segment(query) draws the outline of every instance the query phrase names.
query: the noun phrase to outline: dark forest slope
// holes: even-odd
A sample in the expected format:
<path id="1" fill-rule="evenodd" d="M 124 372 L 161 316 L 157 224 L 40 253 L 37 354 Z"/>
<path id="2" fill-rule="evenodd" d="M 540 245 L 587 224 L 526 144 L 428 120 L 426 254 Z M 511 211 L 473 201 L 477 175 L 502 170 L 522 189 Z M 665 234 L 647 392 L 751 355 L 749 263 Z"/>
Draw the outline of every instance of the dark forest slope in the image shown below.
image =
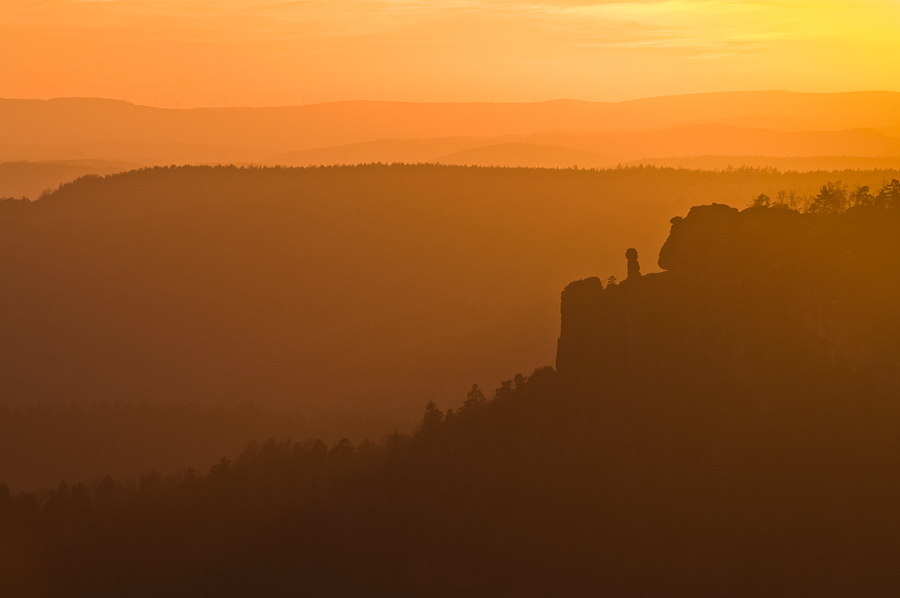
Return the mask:
<path id="1" fill-rule="evenodd" d="M 880 384 L 864 370 L 813 349 L 799 370 L 784 362 L 773 375 L 735 376 L 722 370 L 742 332 L 741 319 L 781 328 L 794 303 L 792 293 L 770 292 L 807 286 L 811 305 L 829 305 L 847 290 L 846 305 L 896 306 L 898 269 L 884 270 L 899 260 L 897 210 L 854 210 L 842 215 L 801 215 L 781 209 L 754 208 L 739 214 L 720 207 L 696 210 L 675 225 L 660 262 L 671 271 L 602 290 L 612 296 L 654 301 L 674 315 L 740 296 L 747 300 L 695 315 L 701 327 L 660 328 L 657 342 L 677 340 L 681 330 L 713 350 L 717 338 L 727 345 L 723 356 L 675 350 L 655 355 L 639 352 L 641 370 L 612 369 L 599 381 L 546 367 L 503 383 L 489 400 L 474 387 L 461 408 L 443 413 L 430 404 L 416 435 L 393 437 L 383 444 L 316 443 L 253 445 L 232 462 L 223 460 L 206 474 L 146 475 L 139 482 L 62 485 L 40 504 L 35 496 L 0 494 L 0 574 L 22 596 L 296 595 L 459 596 L 892 596 L 900 592 L 900 516 L 895 504 L 900 487 L 900 409 L 895 388 Z M 615 358 L 616 330 L 638 330 L 650 321 L 627 309 L 612 313 L 596 340 L 611 343 Z M 827 273 L 843 264 L 848 249 L 862 255 L 857 272 L 834 278 Z M 874 310 L 870 316 L 893 327 L 896 312 Z M 876 358 L 897 363 L 890 348 L 875 342 Z M 655 284 L 666 277 L 683 282 L 683 294 Z M 823 287 L 791 283 L 795 266 L 806 281 L 822 281 Z M 775 273 L 772 258 L 787 258 L 788 273 Z M 563 338 L 573 330 L 564 310 Z M 737 317 L 737 323 L 720 320 L 722 312 Z M 790 354 L 773 345 L 772 358 Z M 782 338 L 804 330 L 786 327 Z"/>

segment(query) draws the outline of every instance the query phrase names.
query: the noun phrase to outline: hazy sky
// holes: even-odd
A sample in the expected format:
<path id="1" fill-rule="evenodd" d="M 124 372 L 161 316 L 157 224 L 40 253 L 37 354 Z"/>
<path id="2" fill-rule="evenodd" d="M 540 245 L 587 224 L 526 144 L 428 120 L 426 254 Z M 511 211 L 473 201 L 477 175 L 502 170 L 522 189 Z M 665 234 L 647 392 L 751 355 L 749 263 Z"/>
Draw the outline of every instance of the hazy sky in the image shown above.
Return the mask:
<path id="1" fill-rule="evenodd" d="M 565 97 L 592 100 L 621 100 L 644 96 L 723 90 L 784 89 L 799 91 L 900 90 L 900 2 L 894 0 L 759 1 L 755 0 L 652 0 L 622 1 L 532 0 L 447 1 L 379 0 L 0 0 L 0 97 L 102 96 L 167 107 L 300 104 L 346 98 L 439 101 L 533 101 Z"/>

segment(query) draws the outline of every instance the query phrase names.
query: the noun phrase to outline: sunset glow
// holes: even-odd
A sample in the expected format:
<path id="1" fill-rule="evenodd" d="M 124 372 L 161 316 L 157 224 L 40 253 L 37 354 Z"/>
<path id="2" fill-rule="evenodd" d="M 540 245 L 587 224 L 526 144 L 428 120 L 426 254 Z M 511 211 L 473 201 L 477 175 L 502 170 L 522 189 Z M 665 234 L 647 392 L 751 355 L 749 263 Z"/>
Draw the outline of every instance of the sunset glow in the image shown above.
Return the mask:
<path id="1" fill-rule="evenodd" d="M 878 89 L 900 90 L 900 46 L 894 25 L 900 16 L 899 3 L 875 0 L 810 2 L 789 1 L 663 0 L 605 2 L 568 0 L 427 2 L 411 0 L 336 1 L 238 0 L 212 2 L 157 0 L 5 0 L 0 3 L 0 97 L 46 98 L 65 96 L 111 97 L 161 107 L 280 105 L 351 99 L 380 99 L 439 102 L 462 101 L 532 101 L 566 97 L 590 100 L 614 101 L 646 96 L 727 90 L 772 89 L 825 92 Z"/>

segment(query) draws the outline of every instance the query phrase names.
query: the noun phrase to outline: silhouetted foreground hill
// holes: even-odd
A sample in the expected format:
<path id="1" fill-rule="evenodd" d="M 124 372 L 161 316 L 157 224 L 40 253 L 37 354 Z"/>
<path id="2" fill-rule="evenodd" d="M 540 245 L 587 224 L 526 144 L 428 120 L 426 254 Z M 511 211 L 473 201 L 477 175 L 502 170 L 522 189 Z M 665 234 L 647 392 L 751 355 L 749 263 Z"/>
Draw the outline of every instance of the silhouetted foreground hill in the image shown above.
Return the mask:
<path id="1" fill-rule="evenodd" d="M 456 400 L 472 381 L 496 380 L 524 364 L 529 369 L 553 361 L 558 292 L 567 282 L 596 273 L 623 275 L 622 247 L 654 252 L 666 239 L 669 218 L 696 203 L 728 202 L 742 206 L 759 193 L 795 189 L 798 199 L 834 179 L 880 188 L 883 177 L 899 178 L 896 172 L 794 173 L 748 170 L 715 173 L 649 168 L 591 171 L 371 165 L 341 168 L 278 169 L 189 167 L 151 169 L 77 181 L 34 203 L 0 200 L 0 402 L 8 404 L 173 401 L 255 402 L 309 415 L 336 413 L 410 414 L 428 397 L 443 405 Z"/>
<path id="2" fill-rule="evenodd" d="M 890 372 L 896 372 L 895 331 L 900 221 L 896 210 L 855 209 L 841 215 L 798 214 L 782 209 L 751 208 L 739 214 L 721 206 L 706 206 L 675 222 L 659 261 L 668 273 L 638 278 L 632 252 L 629 279 L 605 289 L 598 279 L 569 287 L 564 294 L 560 346 L 570 363 L 504 382 L 489 401 L 475 386 L 461 408 L 443 413 L 430 403 L 416 435 L 393 437 L 383 444 L 317 443 L 253 445 L 232 462 L 224 461 L 205 474 L 149 475 L 134 484 L 62 485 L 40 504 L 34 496 L 0 494 L 0 566 L 7 588 L 23 596 L 295 595 L 490 596 L 892 596 L 900 592 L 900 514 L 895 505 L 900 486 L 900 406 Z M 864 367 L 838 350 L 848 338 L 871 351 Z M 591 342 L 621 368 L 592 357 Z"/>

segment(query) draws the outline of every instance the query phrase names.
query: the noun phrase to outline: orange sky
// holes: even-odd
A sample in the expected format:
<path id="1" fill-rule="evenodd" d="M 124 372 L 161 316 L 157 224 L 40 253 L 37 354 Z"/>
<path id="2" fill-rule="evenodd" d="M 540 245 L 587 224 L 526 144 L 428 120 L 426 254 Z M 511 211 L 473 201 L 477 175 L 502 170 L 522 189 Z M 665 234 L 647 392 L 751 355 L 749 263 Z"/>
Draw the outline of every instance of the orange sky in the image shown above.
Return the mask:
<path id="1" fill-rule="evenodd" d="M 744 0 L 533 0 L 445 1 L 401 0 L 0 0 L 0 98 L 45 98 L 65 96 L 100 96 L 166 107 L 300 104 L 345 99 L 384 99 L 417 101 L 533 101 L 565 97 L 589 100 L 621 100 L 645 96 L 722 90 L 783 89 L 803 91 L 900 90 L 900 2 L 880 0 L 764 1 Z"/>

